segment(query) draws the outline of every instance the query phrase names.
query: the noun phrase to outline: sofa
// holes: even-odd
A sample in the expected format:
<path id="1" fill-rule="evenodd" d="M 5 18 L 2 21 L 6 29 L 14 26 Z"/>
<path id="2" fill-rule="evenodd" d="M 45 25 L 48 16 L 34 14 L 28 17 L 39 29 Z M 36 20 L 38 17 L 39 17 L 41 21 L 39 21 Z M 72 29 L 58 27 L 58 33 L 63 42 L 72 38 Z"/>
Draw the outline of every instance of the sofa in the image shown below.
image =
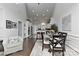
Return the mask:
<path id="1" fill-rule="evenodd" d="M 5 40 L 3 40 L 4 53 L 4 55 L 7 55 L 18 51 L 23 50 L 23 39 L 22 38 L 17 36 L 18 37 L 10 37 Z"/>

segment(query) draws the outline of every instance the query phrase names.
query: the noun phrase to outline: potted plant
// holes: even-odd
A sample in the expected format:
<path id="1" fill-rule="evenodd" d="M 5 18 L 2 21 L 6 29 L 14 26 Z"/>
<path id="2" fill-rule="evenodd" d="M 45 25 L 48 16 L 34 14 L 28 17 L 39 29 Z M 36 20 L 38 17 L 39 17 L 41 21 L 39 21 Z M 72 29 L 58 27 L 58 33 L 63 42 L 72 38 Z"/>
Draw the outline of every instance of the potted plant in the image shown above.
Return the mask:
<path id="1" fill-rule="evenodd" d="M 52 24 L 54 25 L 51 25 L 51 29 L 55 31 L 56 32 L 58 32 L 58 28 L 56 24 Z"/>

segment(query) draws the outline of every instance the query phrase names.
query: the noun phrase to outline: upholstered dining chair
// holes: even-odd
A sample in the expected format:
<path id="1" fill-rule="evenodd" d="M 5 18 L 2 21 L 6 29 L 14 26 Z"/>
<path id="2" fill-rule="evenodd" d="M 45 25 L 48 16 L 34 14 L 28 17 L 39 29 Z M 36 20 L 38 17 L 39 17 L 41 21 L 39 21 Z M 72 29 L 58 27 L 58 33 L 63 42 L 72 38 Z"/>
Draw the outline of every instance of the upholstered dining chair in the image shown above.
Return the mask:
<path id="1" fill-rule="evenodd" d="M 42 52 L 46 44 L 47 45 L 48 45 L 50 49 L 50 40 L 52 40 L 52 37 L 51 37 L 53 33 L 54 32 L 49 31 L 52 33 L 50 35 L 46 33 L 42 33 L 41 36 L 42 34 Z"/>
<path id="2" fill-rule="evenodd" d="M 58 34 L 64 36 L 65 41 L 64 42 L 64 51 L 66 51 L 65 46 L 65 42 L 67 37 L 67 33 L 63 32 L 58 32 Z"/>
<path id="3" fill-rule="evenodd" d="M 62 32 L 58 32 L 58 35 L 53 35 L 53 38 L 51 46 L 52 52 L 53 57 L 54 55 L 54 53 L 57 52 L 62 52 L 62 56 L 64 56 L 65 46 L 65 42 L 67 35 L 67 33 Z"/>
<path id="4" fill-rule="evenodd" d="M 49 41 L 49 37 L 45 34 L 41 35 L 43 36 L 42 43 L 42 52 L 46 44 L 47 45 L 49 46 L 50 42 Z"/>

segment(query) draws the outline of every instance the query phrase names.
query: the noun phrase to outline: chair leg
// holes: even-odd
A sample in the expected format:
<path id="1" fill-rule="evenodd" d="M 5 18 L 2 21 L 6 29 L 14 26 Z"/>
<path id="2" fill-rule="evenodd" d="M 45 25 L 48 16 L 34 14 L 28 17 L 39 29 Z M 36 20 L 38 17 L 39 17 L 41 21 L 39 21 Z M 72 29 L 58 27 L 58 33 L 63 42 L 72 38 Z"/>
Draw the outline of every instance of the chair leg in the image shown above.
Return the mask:
<path id="1" fill-rule="evenodd" d="M 64 56 L 64 51 L 62 51 L 62 56 Z"/>
<path id="2" fill-rule="evenodd" d="M 52 56 L 54 56 L 54 51 L 52 51 Z"/>
<path id="3" fill-rule="evenodd" d="M 49 50 L 47 51 L 51 53 L 52 51 L 51 47 L 50 46 L 49 44 Z"/>
<path id="4" fill-rule="evenodd" d="M 52 56 L 54 56 L 54 47 L 52 50 Z"/>
<path id="5" fill-rule="evenodd" d="M 42 52 L 44 48 L 44 43 L 42 46 Z"/>

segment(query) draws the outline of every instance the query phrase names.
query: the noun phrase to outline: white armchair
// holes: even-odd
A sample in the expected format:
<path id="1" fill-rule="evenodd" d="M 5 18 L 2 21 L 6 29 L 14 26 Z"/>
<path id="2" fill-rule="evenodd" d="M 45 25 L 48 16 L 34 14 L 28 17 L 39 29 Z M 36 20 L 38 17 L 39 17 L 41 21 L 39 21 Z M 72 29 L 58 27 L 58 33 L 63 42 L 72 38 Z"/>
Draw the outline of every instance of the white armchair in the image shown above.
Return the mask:
<path id="1" fill-rule="evenodd" d="M 4 53 L 4 55 L 5 55 L 16 52 L 17 51 L 23 50 L 23 39 L 20 37 L 11 37 L 5 40 L 3 40 Z"/>

